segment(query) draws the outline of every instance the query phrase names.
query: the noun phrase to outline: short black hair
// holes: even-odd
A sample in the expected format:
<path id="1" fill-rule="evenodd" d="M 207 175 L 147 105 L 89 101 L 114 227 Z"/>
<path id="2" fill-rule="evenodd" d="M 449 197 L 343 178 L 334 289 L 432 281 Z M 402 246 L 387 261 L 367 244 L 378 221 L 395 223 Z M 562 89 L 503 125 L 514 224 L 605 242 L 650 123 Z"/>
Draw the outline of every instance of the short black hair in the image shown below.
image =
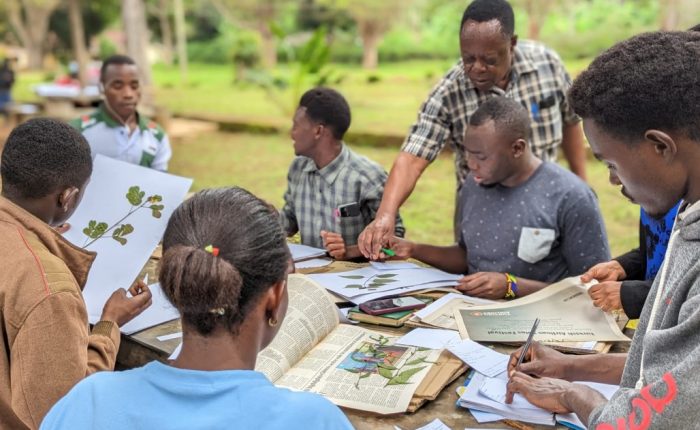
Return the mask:
<path id="1" fill-rule="evenodd" d="M 240 326 L 254 306 L 271 286 L 284 279 L 291 256 L 276 211 L 268 204 L 240 187 L 202 190 L 185 201 L 176 209 L 169 220 L 163 238 L 163 256 L 159 273 L 160 284 L 166 297 L 179 311 L 183 321 L 202 335 L 209 335 L 218 325 L 236 334 Z"/>
<path id="2" fill-rule="evenodd" d="M 316 87 L 303 94 L 298 105 L 306 109 L 306 115 L 314 122 L 330 127 L 333 133 L 334 138 L 338 139 L 342 139 L 351 124 L 351 115 L 350 108 L 345 98 L 338 91 L 325 87 Z"/>
<path id="3" fill-rule="evenodd" d="M 591 119 L 607 132 L 629 143 L 641 139 L 646 130 L 655 129 L 684 132 L 693 140 L 700 141 L 700 32 L 654 32 L 638 35 L 615 45 L 598 56 L 575 80 L 569 92 L 570 102 L 575 112 L 585 119 Z"/>
<path id="4" fill-rule="evenodd" d="M 41 198 L 63 188 L 83 186 L 92 172 L 92 159 L 89 145 L 80 132 L 63 122 L 46 118 L 36 118 L 19 125 L 10 133 L 3 150 L 0 165 L 0 175 L 2 179 L 2 194 L 7 195 L 14 195 L 25 198 Z"/>
<path id="5" fill-rule="evenodd" d="M 136 65 L 136 63 L 131 57 L 124 55 L 117 54 L 109 57 L 103 60 L 100 71 L 100 82 L 104 82 L 106 73 L 108 66 L 113 65 Z"/>
<path id="6" fill-rule="evenodd" d="M 469 119 L 469 126 L 480 126 L 491 120 L 495 121 L 496 129 L 502 133 L 507 133 L 514 139 L 522 138 L 528 142 L 531 130 L 530 125 L 531 121 L 527 110 L 519 103 L 512 99 L 502 96 L 496 96 L 488 99 L 479 106 Z"/>
<path id="7" fill-rule="evenodd" d="M 471 20 L 479 23 L 486 22 L 496 19 L 501 25 L 504 36 L 511 38 L 515 33 L 515 24 L 514 13 L 511 5 L 506 0 L 475 0 L 468 5 L 463 14 L 460 26 L 460 35 L 466 21 Z"/>

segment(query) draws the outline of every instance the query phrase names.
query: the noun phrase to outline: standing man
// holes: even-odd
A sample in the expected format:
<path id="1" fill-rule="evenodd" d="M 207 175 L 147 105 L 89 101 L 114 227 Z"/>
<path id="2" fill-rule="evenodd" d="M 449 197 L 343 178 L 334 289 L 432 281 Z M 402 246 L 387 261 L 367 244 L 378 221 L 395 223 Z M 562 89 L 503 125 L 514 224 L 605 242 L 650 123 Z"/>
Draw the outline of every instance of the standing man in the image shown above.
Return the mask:
<path id="1" fill-rule="evenodd" d="M 560 144 L 573 172 L 585 180 L 585 155 L 583 137 L 578 118 L 571 109 L 565 95 L 570 83 L 570 78 L 557 54 L 540 44 L 528 41 L 519 43 L 514 32 L 514 17 L 512 8 L 506 0 L 475 0 L 465 9 L 460 28 L 460 46 L 462 59 L 439 82 L 422 106 L 416 122 L 412 127 L 391 170 L 380 207 L 374 222 L 367 227 L 359 238 L 359 248 L 365 256 L 375 259 L 379 257 L 382 245 L 386 244 L 394 229 L 393 222 L 398 209 L 409 196 L 421 174 L 448 143 L 455 152 L 455 158 L 458 193 L 469 172 L 463 141 L 469 118 L 484 101 L 495 96 L 504 96 L 516 100 L 528 110 L 531 120 L 531 140 L 533 153 L 543 161 L 554 161 Z"/>
<path id="2" fill-rule="evenodd" d="M 7 117 L 8 116 L 7 107 L 12 101 L 11 92 L 12 87 L 15 81 L 15 75 L 10 63 L 10 59 L 5 58 L 0 66 L 0 112 Z"/>
<path id="3" fill-rule="evenodd" d="M 121 55 L 115 55 L 104 60 L 100 72 L 100 90 L 104 97 L 104 101 L 94 113 L 71 121 L 71 125 L 79 130 L 86 138 L 90 146 L 93 158 L 97 154 L 166 172 L 172 152 L 167 135 L 159 125 L 138 113 L 137 106 L 141 97 L 141 91 L 138 68 L 135 62 L 129 57 Z"/>

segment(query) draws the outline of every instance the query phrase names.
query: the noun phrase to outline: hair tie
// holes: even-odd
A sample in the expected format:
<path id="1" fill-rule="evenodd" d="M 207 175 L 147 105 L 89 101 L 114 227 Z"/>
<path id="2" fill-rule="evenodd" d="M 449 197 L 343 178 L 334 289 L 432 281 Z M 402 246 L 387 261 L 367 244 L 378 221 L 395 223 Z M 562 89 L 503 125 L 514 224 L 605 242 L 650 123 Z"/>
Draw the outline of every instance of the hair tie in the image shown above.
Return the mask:
<path id="1" fill-rule="evenodd" d="M 214 308 L 209 310 L 209 313 L 220 316 L 224 316 L 225 314 L 225 308 L 221 307 L 217 308 Z"/>
<path id="2" fill-rule="evenodd" d="M 210 244 L 205 247 L 204 248 L 205 251 L 210 253 L 216 257 L 219 255 L 219 248 L 215 247 L 212 247 L 214 246 Z"/>

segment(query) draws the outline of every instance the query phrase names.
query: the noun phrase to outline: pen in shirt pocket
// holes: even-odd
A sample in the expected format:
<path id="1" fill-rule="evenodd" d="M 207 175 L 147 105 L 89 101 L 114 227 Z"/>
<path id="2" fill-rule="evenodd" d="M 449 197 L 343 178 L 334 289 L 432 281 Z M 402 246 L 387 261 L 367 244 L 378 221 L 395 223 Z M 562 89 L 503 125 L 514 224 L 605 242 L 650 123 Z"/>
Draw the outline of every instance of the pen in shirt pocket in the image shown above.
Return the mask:
<path id="1" fill-rule="evenodd" d="M 532 116 L 533 120 L 537 120 L 536 121 L 540 119 L 540 110 L 537 102 L 531 102 L 531 106 L 530 109 Z"/>

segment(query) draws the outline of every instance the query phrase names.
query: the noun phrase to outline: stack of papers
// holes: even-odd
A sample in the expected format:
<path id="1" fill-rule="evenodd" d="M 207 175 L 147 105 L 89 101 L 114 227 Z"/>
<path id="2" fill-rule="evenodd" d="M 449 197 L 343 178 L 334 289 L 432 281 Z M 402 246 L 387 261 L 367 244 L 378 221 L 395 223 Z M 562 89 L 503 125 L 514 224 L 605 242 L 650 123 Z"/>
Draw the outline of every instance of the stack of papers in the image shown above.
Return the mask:
<path id="1" fill-rule="evenodd" d="M 470 409 L 477 415 L 483 412 L 504 419 L 510 419 L 544 425 L 554 425 L 558 423 L 564 424 L 568 427 L 578 429 L 586 429 L 583 424 L 574 413 L 566 414 L 554 414 L 532 404 L 519 394 L 515 395 L 511 404 L 505 404 L 508 378 L 505 371 L 494 377 L 489 377 L 478 372 L 473 372 L 467 379 L 464 387 L 460 387 L 458 405 Z M 620 386 L 590 382 L 579 382 L 600 392 L 608 399 L 618 390 Z"/>
<path id="2" fill-rule="evenodd" d="M 378 269 L 373 265 L 359 269 L 345 272 L 307 275 L 313 280 L 328 290 L 345 299 L 356 304 L 391 296 L 399 295 L 428 288 L 444 287 L 451 288 L 455 286 L 462 275 L 454 275 L 432 268 L 417 267 L 413 268 L 399 268 L 388 271 L 389 264 Z"/>
<path id="3" fill-rule="evenodd" d="M 326 251 L 322 249 L 299 244 L 295 244 L 289 243 L 288 246 L 292 255 L 293 261 L 296 262 L 313 258 L 324 256 L 326 255 Z"/>

